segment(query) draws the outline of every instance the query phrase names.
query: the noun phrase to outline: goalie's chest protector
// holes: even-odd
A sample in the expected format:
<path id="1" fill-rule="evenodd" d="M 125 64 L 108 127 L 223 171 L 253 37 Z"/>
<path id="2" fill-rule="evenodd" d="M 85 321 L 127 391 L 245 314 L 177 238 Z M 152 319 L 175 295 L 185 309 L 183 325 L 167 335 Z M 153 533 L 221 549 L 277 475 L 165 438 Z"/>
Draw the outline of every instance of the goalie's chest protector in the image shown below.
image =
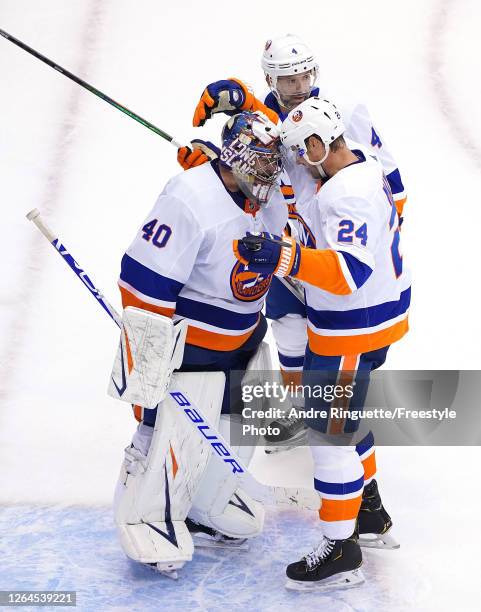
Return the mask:
<path id="1" fill-rule="evenodd" d="M 131 293 L 143 302 L 144 307 L 187 320 L 189 327 L 187 337 L 188 343 L 214 350 L 234 350 L 245 342 L 257 325 L 265 296 L 271 283 L 271 276 L 251 272 L 234 257 L 232 246 L 233 240 L 240 238 L 248 232 L 268 231 L 280 235 L 287 221 L 287 208 L 280 192 L 274 194 L 267 206 L 254 214 L 245 211 L 235 202 L 209 163 L 174 177 L 166 186 L 131 246 L 124 257 L 120 282 L 125 304 L 126 292 Z"/>

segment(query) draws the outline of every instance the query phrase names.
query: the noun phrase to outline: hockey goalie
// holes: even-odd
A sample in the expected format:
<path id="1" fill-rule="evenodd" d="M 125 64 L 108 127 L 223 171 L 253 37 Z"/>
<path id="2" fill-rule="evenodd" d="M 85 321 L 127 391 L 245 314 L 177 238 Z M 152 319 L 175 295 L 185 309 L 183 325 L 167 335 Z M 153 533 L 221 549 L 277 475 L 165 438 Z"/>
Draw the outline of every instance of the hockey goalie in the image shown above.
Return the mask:
<path id="1" fill-rule="evenodd" d="M 282 233 L 288 217 L 279 183 L 282 164 L 278 129 L 264 114 L 244 111 L 230 118 L 223 128 L 219 158 L 174 177 L 166 185 L 123 257 L 119 282 L 124 310 L 122 338 L 112 377 L 110 394 L 134 405 L 139 426 L 126 455 L 116 495 L 115 511 L 122 547 L 130 558 L 155 565 L 161 571 L 173 572 L 193 556 L 192 530 L 196 539 L 220 545 L 243 545 L 245 539 L 261 533 L 263 522 L 263 507 L 237 488 L 237 479 L 227 477 L 207 441 L 188 428 L 171 391 L 176 391 L 197 407 L 229 441 L 232 385 L 229 372 L 272 369 L 262 356 L 268 354 L 262 341 L 268 328 L 261 311 L 273 275 L 251 272 L 236 258 L 231 245 L 240 234 L 262 232 Z M 244 445 L 236 450 L 244 465 L 248 464 L 254 448 Z"/>

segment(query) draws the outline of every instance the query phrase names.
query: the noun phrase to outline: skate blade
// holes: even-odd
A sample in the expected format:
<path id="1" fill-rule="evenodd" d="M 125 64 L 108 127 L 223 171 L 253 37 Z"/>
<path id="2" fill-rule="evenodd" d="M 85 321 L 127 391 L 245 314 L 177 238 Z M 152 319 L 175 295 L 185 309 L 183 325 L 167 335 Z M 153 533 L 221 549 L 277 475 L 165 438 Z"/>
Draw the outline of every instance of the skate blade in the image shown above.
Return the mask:
<path id="1" fill-rule="evenodd" d="M 200 548 L 209 549 L 219 549 L 232 550 L 249 551 L 249 545 L 247 539 L 240 539 L 236 541 L 215 540 L 211 538 L 197 535 L 193 535 L 193 540 L 195 548 L 202 549 Z"/>
<path id="2" fill-rule="evenodd" d="M 398 549 L 400 548 L 400 544 L 393 537 L 389 532 L 382 534 L 365 534 L 359 535 L 358 542 L 359 545 L 364 548 L 371 548 L 391 550 Z"/>
<path id="3" fill-rule="evenodd" d="M 286 445 L 282 446 L 270 446 L 265 448 L 265 454 L 269 455 L 271 454 L 275 454 L 283 452 L 286 452 L 293 449 L 298 447 L 295 445 Z"/>
<path id="4" fill-rule="evenodd" d="M 177 570 L 181 568 L 184 564 L 183 562 L 179 564 L 180 563 L 175 563 L 167 564 L 159 562 L 157 563 L 151 563 L 145 564 L 157 573 L 173 580 L 177 580 L 179 576 Z"/>
<path id="5" fill-rule="evenodd" d="M 358 569 L 340 573 L 321 581 L 296 581 L 288 578 L 285 584 L 285 587 L 290 590 L 303 591 L 318 591 L 316 592 L 330 591 L 336 589 L 345 589 L 355 587 L 361 584 L 365 581 L 364 575 L 360 569 Z"/>
<path id="6" fill-rule="evenodd" d="M 264 440 L 265 444 L 265 454 L 271 454 L 286 451 L 292 450 L 293 448 L 297 448 L 301 446 L 305 446 L 308 444 L 307 439 L 307 434 L 305 430 L 301 430 L 291 438 L 281 442 L 276 443 L 275 441 L 270 441 Z"/>

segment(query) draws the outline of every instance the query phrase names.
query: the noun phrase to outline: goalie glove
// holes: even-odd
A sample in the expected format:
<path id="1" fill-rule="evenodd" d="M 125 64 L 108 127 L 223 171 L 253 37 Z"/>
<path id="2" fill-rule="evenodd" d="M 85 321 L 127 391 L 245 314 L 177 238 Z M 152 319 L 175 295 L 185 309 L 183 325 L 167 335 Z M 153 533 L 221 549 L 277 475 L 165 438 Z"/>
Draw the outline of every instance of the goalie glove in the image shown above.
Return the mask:
<path id="1" fill-rule="evenodd" d="M 282 276 L 295 275 L 299 269 L 301 252 L 299 244 L 289 236 L 281 237 L 264 232 L 259 234 L 253 234 L 247 233 L 245 237 L 233 242 L 233 250 L 237 259 L 247 266 L 250 271 L 271 275 Z"/>
<path id="2" fill-rule="evenodd" d="M 215 145 L 209 141 L 204 141 L 197 139 L 191 141 L 192 148 L 185 146 L 178 149 L 177 161 L 182 167 L 185 170 L 202 165 L 207 162 L 217 158 L 220 154 L 220 149 Z"/>

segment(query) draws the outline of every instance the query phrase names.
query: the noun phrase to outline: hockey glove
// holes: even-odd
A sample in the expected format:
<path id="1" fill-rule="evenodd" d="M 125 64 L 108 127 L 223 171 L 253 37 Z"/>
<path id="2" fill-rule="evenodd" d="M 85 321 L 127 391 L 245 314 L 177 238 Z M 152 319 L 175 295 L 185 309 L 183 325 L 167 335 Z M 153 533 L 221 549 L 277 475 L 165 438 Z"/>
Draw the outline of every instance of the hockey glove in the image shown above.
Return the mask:
<path id="1" fill-rule="evenodd" d="M 222 80 L 209 84 L 205 89 L 195 109 L 193 120 L 193 126 L 198 127 L 203 126 L 207 120 L 211 118 L 212 114 L 222 112 L 231 115 L 235 114 L 242 110 L 251 110 L 253 106 L 254 97 L 252 93 L 242 81 L 230 77 L 228 80 Z"/>
<path id="2" fill-rule="evenodd" d="M 183 168 L 185 170 L 201 165 L 218 157 L 220 153 L 220 149 L 215 145 L 209 141 L 204 141 L 196 139 L 191 141 L 192 148 L 185 146 L 178 149 L 177 161 Z"/>
<path id="3" fill-rule="evenodd" d="M 247 233 L 245 237 L 241 239 L 233 241 L 233 250 L 237 259 L 247 266 L 250 271 L 271 275 L 282 276 L 295 275 L 299 269 L 301 252 L 300 247 L 291 237 L 287 236 L 282 237 L 264 232 L 259 234 L 253 234 Z"/>

